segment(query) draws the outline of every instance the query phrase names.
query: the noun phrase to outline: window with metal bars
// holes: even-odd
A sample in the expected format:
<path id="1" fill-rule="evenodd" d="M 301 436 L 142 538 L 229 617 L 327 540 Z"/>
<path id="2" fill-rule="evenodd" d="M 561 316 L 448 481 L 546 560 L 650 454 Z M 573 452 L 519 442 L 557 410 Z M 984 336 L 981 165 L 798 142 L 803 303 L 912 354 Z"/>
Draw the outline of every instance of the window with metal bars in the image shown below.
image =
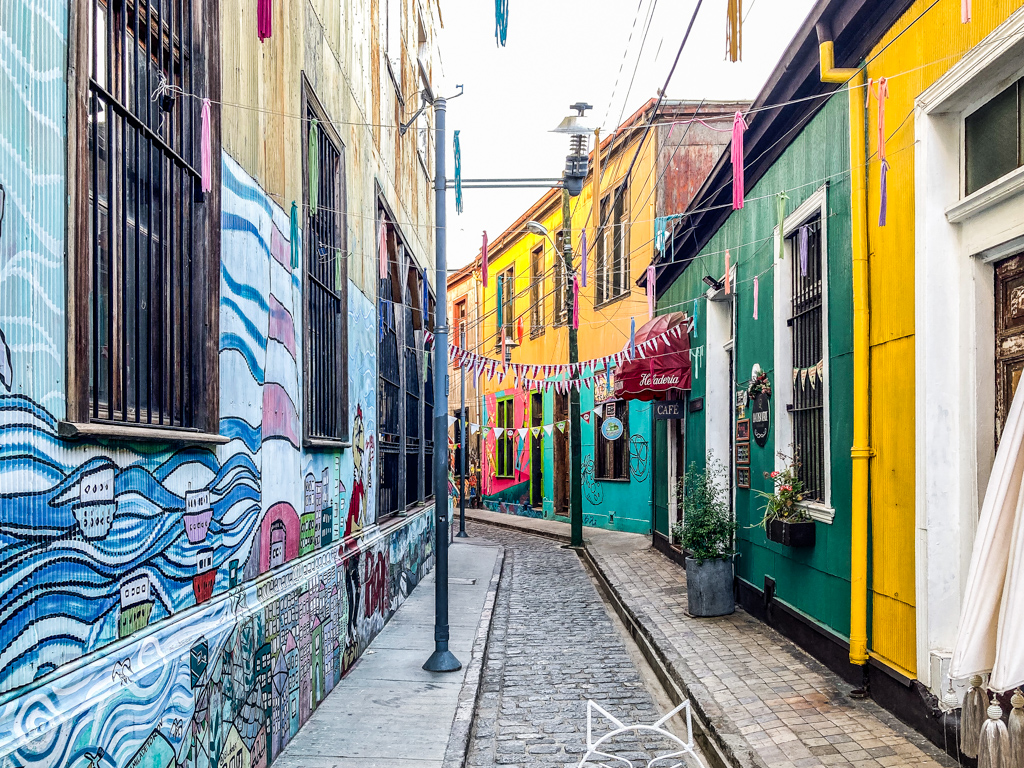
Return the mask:
<path id="1" fill-rule="evenodd" d="M 82 224 L 76 236 L 75 287 L 70 316 L 79 342 L 69 378 L 69 416 L 71 420 L 216 431 L 216 352 L 206 352 L 207 323 L 215 312 L 219 278 L 210 263 L 215 195 L 202 195 L 199 148 L 202 95 L 209 93 L 208 58 L 218 55 L 216 8 L 201 0 L 134 0 L 112 4 L 104 0 L 90 0 L 80 3 L 83 47 L 75 54 L 87 75 L 78 94 L 84 130 L 77 137 L 81 196 L 76 207 Z M 220 163 L 217 124 L 210 130 L 215 167 Z"/>
<path id="2" fill-rule="evenodd" d="M 405 329 L 405 420 L 406 430 L 405 439 L 406 487 L 405 506 L 410 506 L 421 500 L 420 489 L 421 445 L 421 407 L 420 388 L 421 372 L 413 320 L 414 310 L 410 307 L 403 307 L 406 316 Z"/>
<path id="3" fill-rule="evenodd" d="M 495 349 L 501 350 L 503 339 L 511 337 L 514 327 L 514 268 L 511 267 L 498 275 L 497 293 L 498 305 L 495 315 Z"/>
<path id="4" fill-rule="evenodd" d="M 794 374 L 793 401 L 790 407 L 794 437 L 793 448 L 798 465 L 798 475 L 803 483 L 805 501 L 825 502 L 825 475 L 824 386 L 822 375 L 824 368 L 823 354 L 824 344 L 822 235 L 820 218 L 800 226 L 789 239 L 792 257 L 792 297 L 791 316 L 788 322 L 791 330 Z"/>
<path id="5" fill-rule="evenodd" d="M 595 432 L 595 477 L 604 480 L 630 480 L 629 459 L 629 437 L 628 406 L 625 401 L 609 401 L 604 404 L 602 412 L 598 414 L 594 424 Z M 623 426 L 622 434 L 616 439 L 610 440 L 604 437 L 602 430 L 605 420 L 613 417 L 619 419 Z"/>
<path id="6" fill-rule="evenodd" d="M 512 430 L 514 426 L 514 400 L 510 398 L 497 402 L 497 426 L 505 429 L 497 439 L 496 451 L 497 477 L 504 478 L 512 478 L 514 471 L 514 434 Z"/>
<path id="7" fill-rule="evenodd" d="M 378 388 L 379 454 L 380 484 L 377 489 L 378 515 L 380 519 L 396 513 L 402 508 L 400 478 L 400 466 L 402 447 L 402 439 L 400 418 L 402 382 L 398 338 L 398 312 L 402 307 L 387 299 L 392 296 L 392 279 L 390 271 L 380 282 L 381 286 L 378 307 L 379 334 L 378 343 Z"/>
<path id="8" fill-rule="evenodd" d="M 312 94 L 306 91 L 306 125 L 307 151 L 303 153 L 303 176 L 307 186 L 305 200 L 305 246 L 306 260 L 305 283 L 305 421 L 307 442 L 347 439 L 348 429 L 347 381 L 346 240 L 345 166 L 343 148 Z M 310 164 L 314 159 L 317 165 L 311 172 Z M 316 184 L 315 192 L 308 187 Z"/>
<path id="9" fill-rule="evenodd" d="M 544 254 L 545 250 L 543 242 L 531 252 L 530 273 L 530 302 L 531 338 L 542 335 L 545 329 L 544 273 Z"/>
<path id="10" fill-rule="evenodd" d="M 597 239 L 596 270 L 596 304 L 603 304 L 614 300 L 630 292 L 630 262 L 628 228 L 628 188 L 623 188 L 602 198 L 600 216 L 603 228 Z"/>

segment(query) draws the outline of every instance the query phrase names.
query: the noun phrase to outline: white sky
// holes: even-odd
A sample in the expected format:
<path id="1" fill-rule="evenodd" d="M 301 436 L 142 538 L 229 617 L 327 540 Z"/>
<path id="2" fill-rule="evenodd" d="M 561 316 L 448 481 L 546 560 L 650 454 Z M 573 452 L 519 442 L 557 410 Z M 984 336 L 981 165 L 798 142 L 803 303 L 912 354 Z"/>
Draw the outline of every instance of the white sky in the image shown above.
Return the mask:
<path id="1" fill-rule="evenodd" d="M 440 95 L 450 96 L 461 82 L 466 94 L 448 104 L 448 175 L 454 174 L 450 140 L 454 130 L 460 130 L 463 178 L 560 177 L 568 147 L 568 136 L 549 133 L 569 111 L 569 105 L 579 100 L 592 104 L 590 125 L 600 124 L 603 135 L 654 95 L 664 82 L 697 0 L 510 0 L 507 47 L 497 48 L 494 35 L 494 2 L 490 0 L 440 0 L 444 26 L 440 41 L 443 78 L 436 89 Z M 754 99 L 815 0 L 744 0 L 743 61 L 734 64 L 725 60 L 726 0 L 705 0 L 666 95 L 675 99 Z M 448 192 L 448 265 L 450 270 L 467 264 L 479 252 L 482 230 L 493 240 L 543 194 L 545 190 L 480 190 L 464 190 L 464 213 L 455 214 L 454 192 Z M 652 7 L 653 13 L 645 41 L 641 44 Z M 631 90 L 630 83 L 639 55 L 639 63 Z"/>

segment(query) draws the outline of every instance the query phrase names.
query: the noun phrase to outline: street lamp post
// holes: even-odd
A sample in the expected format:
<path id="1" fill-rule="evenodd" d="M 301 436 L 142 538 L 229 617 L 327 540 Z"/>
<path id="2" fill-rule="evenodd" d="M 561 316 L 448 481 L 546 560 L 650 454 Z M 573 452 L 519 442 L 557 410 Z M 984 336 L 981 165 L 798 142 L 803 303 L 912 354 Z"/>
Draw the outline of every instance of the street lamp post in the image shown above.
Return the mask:
<path id="1" fill-rule="evenodd" d="M 449 501 L 448 488 L 448 347 L 447 298 L 436 301 L 434 388 L 438 402 L 434 414 L 434 443 L 436 447 L 433 457 L 433 483 L 435 491 L 435 618 L 434 633 L 435 649 L 423 666 L 425 670 L 435 672 L 451 672 L 461 669 L 461 663 L 449 650 L 448 564 L 449 529 L 448 512 Z M 438 96 L 433 102 L 435 117 L 435 203 L 436 209 L 435 250 L 436 288 L 438 292 L 447 289 L 446 240 L 446 196 L 445 143 L 446 99 Z"/>

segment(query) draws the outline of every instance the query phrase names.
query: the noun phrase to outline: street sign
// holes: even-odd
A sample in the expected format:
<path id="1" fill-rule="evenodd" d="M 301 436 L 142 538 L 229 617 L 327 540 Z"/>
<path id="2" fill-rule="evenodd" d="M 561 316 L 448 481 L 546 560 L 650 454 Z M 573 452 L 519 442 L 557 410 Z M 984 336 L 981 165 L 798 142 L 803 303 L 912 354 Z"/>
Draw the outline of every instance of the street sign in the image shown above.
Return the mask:
<path id="1" fill-rule="evenodd" d="M 681 419 L 685 418 L 686 411 L 685 402 L 677 400 L 678 401 L 656 401 L 653 403 L 655 419 L 660 420 Z"/>

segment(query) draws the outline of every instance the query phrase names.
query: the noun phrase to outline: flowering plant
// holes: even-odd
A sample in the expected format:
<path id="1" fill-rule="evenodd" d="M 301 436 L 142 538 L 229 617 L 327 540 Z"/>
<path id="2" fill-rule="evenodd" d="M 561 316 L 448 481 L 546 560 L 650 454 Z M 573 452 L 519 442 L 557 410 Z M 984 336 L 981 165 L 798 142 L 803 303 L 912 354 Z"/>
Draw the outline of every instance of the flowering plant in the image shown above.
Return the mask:
<path id="1" fill-rule="evenodd" d="M 767 373 L 761 372 L 752 379 L 748 387 L 748 397 L 753 398 L 758 395 L 764 393 L 767 397 L 771 397 L 772 388 Z"/>
<path id="2" fill-rule="evenodd" d="M 777 519 L 789 522 L 805 522 L 810 520 L 809 515 L 797 505 L 803 500 L 804 485 L 798 476 L 799 462 L 794 458 L 790 459 L 783 454 L 779 455 L 787 461 L 783 469 L 764 473 L 764 478 L 772 480 L 773 492 L 756 491 L 760 496 L 767 500 L 763 508 L 764 514 L 759 526 L 766 529 L 770 521 Z"/>

